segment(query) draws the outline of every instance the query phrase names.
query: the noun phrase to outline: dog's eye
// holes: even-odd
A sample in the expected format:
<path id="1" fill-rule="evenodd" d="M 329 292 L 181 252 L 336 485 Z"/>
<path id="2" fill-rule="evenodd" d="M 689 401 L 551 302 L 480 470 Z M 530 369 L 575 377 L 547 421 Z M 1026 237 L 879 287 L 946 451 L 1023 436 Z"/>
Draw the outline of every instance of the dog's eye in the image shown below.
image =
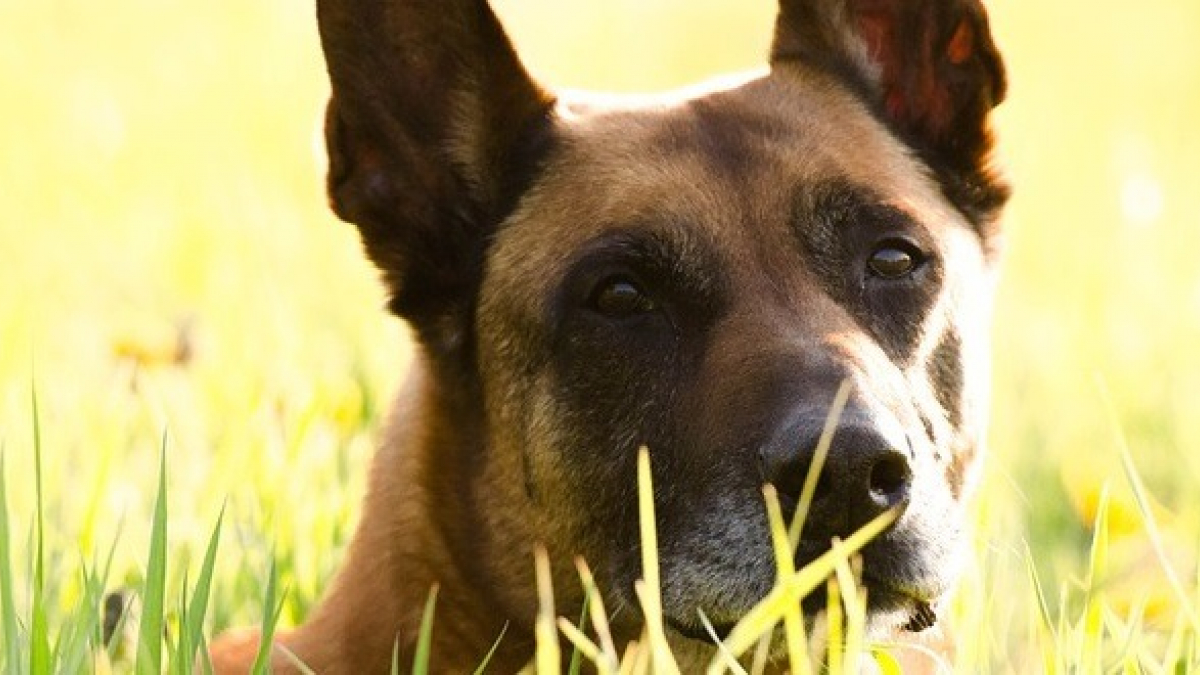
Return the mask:
<path id="1" fill-rule="evenodd" d="M 913 273 L 921 264 L 924 260 L 924 255 L 913 243 L 903 240 L 895 240 L 883 243 L 871 255 L 867 263 L 870 272 L 877 277 L 891 280 L 903 278 Z"/>
<path id="2" fill-rule="evenodd" d="M 593 292 L 590 298 L 589 305 L 596 311 L 607 316 L 621 318 L 654 311 L 657 307 L 654 301 L 634 282 L 624 277 L 616 277 L 601 282 Z"/>

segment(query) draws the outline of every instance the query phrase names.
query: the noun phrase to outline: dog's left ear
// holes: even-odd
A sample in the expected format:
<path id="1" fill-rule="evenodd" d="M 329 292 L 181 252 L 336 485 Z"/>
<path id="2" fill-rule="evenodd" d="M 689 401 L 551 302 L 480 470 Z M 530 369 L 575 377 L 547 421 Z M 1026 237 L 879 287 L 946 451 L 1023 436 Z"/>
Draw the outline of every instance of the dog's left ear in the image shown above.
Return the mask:
<path id="1" fill-rule="evenodd" d="M 1006 81 L 1002 60 L 991 36 L 987 14 L 980 0 L 781 0 L 771 59 L 773 69 L 796 60 L 822 69 L 844 79 L 864 97 L 881 118 L 937 172 L 950 198 L 980 223 L 989 223 L 1008 196 L 1008 187 L 988 166 L 993 143 L 988 114 L 1005 97 Z"/>

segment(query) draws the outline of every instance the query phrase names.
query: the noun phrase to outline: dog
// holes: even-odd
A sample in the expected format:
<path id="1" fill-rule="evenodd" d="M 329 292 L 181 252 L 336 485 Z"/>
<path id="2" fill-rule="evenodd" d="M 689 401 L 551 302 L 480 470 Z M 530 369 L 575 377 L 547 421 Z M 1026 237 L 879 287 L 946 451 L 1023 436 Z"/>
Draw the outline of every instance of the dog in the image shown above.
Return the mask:
<path id="1" fill-rule="evenodd" d="M 412 664 L 424 605 L 438 587 L 431 655 L 432 672 L 472 672 L 494 645 L 493 672 L 515 672 L 531 659 L 537 602 L 531 553 L 540 545 L 548 551 L 558 612 L 577 616 L 584 599 L 572 560 L 581 556 L 593 569 L 619 643 L 637 637 L 642 623 L 634 588 L 641 575 L 636 470 L 638 448 L 647 447 L 653 465 L 664 622 L 681 663 L 703 663 L 715 652 L 698 612 L 725 632 L 772 588 L 776 577 L 762 487 L 773 483 L 787 512 L 793 511 L 836 390 L 850 387 L 795 557 L 801 566 L 888 509 L 902 515 L 861 553 L 872 635 L 915 632 L 932 624 L 965 559 L 965 505 L 976 479 L 986 424 L 990 314 L 1008 184 L 993 164 L 991 112 L 1005 96 L 1005 70 L 979 0 L 781 0 L 767 71 L 704 89 L 635 103 L 557 95 L 531 79 L 486 0 L 318 0 L 319 29 L 333 89 L 326 116 L 329 196 L 335 214 L 355 225 L 389 292 L 389 309 L 412 326 L 416 355 L 372 468 L 363 513 L 343 568 L 308 622 L 276 640 L 318 673 L 386 672 L 392 662 Z M 211 653 L 219 672 L 244 672 L 257 648 L 257 637 L 219 639 Z M 276 649 L 272 666 L 285 673 L 293 664 Z"/>

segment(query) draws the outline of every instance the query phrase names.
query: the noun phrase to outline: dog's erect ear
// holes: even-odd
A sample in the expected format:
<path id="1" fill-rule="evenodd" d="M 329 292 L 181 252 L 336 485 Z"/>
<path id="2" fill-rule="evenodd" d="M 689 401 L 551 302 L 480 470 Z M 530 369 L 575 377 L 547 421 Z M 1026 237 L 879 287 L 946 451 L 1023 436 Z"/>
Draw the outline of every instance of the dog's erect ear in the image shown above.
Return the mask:
<path id="1" fill-rule="evenodd" d="M 391 306 L 423 333 L 460 330 L 472 303 L 488 238 L 496 223 L 509 212 L 534 169 L 553 101 L 529 78 L 486 0 L 318 0 L 318 22 L 333 91 L 325 122 L 329 159 L 328 187 L 334 212 L 359 227 L 368 253 L 384 273 L 392 298 Z"/>
<path id="2" fill-rule="evenodd" d="M 992 143 L 988 117 L 991 110 L 1004 99 L 1006 84 L 1004 68 L 990 32 L 987 14 L 980 0 L 782 0 L 771 57 L 772 67 L 796 60 L 820 67 L 848 80 L 867 100 L 888 125 L 938 173 L 953 200 L 978 219 L 987 221 L 1007 197 L 1008 188 L 987 166 Z"/>

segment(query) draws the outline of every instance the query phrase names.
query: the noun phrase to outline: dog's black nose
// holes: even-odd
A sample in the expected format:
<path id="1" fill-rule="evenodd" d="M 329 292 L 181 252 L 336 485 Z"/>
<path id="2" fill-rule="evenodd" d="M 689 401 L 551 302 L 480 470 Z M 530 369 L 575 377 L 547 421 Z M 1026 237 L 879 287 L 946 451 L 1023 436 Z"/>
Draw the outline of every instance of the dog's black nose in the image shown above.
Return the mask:
<path id="1" fill-rule="evenodd" d="M 900 435 L 893 439 L 873 425 L 851 424 L 836 428 L 805 522 L 802 538 L 824 542 L 833 536 L 846 537 L 888 509 L 905 504 L 909 500 L 913 479 L 907 439 Z M 776 487 L 787 516 L 793 516 L 820 439 L 820 433 L 800 433 L 767 449 L 763 453 L 765 478 Z"/>

